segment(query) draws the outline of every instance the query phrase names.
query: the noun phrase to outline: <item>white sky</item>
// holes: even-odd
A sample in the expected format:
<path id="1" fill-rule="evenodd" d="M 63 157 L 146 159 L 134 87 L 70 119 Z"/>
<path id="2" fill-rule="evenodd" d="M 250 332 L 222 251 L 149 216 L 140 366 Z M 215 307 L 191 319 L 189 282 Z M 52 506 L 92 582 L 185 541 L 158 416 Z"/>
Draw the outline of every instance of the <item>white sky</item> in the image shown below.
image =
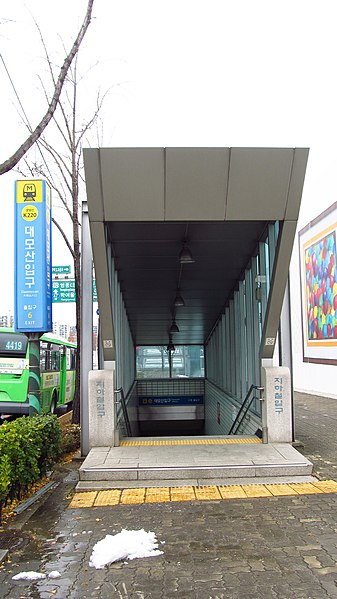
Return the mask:
<path id="1" fill-rule="evenodd" d="M 112 88 L 104 105 L 103 146 L 264 146 L 311 147 L 300 220 L 302 226 L 336 200 L 337 87 L 335 83 L 337 44 L 335 29 L 337 12 L 336 1 L 292 0 L 157 0 L 95 0 L 94 19 L 88 31 L 81 56 L 83 70 L 99 62 L 86 78 L 82 114 L 95 102 L 98 89 Z M 45 111 L 38 74 L 47 82 L 47 70 L 32 15 L 41 28 L 51 57 L 59 64 L 64 57 L 61 39 L 68 49 L 84 16 L 86 0 L 59 0 L 55 3 L 38 0 L 12 0 L 0 8 L 0 43 L 1 51 L 29 118 L 34 126 Z M 21 176 L 11 173 L 0 177 L 0 315 L 13 309 L 13 181 Z M 1 128 L 0 161 L 7 159 L 25 138 L 26 132 L 17 111 L 18 106 L 3 66 L 0 62 L 0 112 Z M 69 264 L 69 257 L 55 234 L 53 264 Z M 54 320 L 59 320 L 54 309 Z"/>

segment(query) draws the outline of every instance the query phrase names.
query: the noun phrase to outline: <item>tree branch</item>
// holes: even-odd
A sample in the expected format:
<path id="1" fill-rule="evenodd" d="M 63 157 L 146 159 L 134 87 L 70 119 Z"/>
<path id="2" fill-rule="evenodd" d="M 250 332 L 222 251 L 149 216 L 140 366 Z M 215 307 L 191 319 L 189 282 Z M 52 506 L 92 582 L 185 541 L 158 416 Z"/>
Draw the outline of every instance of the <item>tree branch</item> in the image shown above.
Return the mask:
<path id="1" fill-rule="evenodd" d="M 55 219 L 53 216 L 52 221 L 52 222 L 57 228 L 61 234 L 70 252 L 73 259 L 75 258 L 75 254 L 74 250 L 71 246 L 68 239 L 63 230 L 59 224 Z"/>
<path id="2" fill-rule="evenodd" d="M 64 82 L 72 62 L 78 51 L 89 25 L 91 20 L 93 4 L 94 0 L 88 0 L 87 10 L 85 18 L 77 37 L 70 52 L 66 58 L 61 68 L 58 79 L 55 86 L 54 93 L 46 113 L 36 128 L 27 139 L 12 156 L 0 165 L 0 175 L 5 173 L 14 168 L 19 161 L 27 152 L 33 144 L 37 141 L 52 118 L 58 104 Z"/>

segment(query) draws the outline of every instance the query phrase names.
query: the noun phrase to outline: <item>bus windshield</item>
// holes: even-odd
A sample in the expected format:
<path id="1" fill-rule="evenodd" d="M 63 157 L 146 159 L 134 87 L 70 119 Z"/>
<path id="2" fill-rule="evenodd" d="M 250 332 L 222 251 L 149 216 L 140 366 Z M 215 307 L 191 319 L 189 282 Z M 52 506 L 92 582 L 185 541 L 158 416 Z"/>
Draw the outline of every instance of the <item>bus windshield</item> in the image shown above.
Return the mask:
<path id="1" fill-rule="evenodd" d="M 0 356 L 25 356 L 27 349 L 28 338 L 23 334 L 11 332 L 1 332 L 0 339 Z"/>

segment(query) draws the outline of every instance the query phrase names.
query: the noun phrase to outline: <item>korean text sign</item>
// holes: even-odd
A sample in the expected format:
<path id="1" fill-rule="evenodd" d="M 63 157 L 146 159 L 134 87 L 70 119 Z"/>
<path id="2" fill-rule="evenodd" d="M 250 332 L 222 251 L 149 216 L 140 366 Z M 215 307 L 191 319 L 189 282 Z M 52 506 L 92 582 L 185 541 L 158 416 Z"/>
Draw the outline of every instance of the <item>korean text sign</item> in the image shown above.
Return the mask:
<path id="1" fill-rule="evenodd" d="M 52 274 L 51 261 L 52 251 L 51 228 L 51 192 L 48 183 L 44 180 L 17 180 L 15 184 L 15 329 L 24 332 L 44 332 L 52 330 Z"/>

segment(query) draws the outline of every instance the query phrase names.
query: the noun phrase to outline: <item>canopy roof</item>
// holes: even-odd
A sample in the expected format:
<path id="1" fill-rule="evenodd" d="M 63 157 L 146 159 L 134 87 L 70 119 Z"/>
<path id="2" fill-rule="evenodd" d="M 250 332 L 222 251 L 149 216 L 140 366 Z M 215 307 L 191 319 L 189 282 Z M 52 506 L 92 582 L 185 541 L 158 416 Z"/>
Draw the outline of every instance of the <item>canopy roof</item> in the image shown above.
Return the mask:
<path id="1" fill-rule="evenodd" d="M 308 149 L 278 148 L 104 148 L 84 150 L 85 171 L 90 224 L 100 310 L 111 303 L 107 281 L 107 266 L 110 252 L 114 259 L 132 334 L 135 344 L 163 345 L 168 343 L 169 331 L 174 316 L 180 331 L 172 335 L 174 344 L 204 343 L 255 252 L 259 241 L 264 240 L 268 224 L 277 220 L 297 223 L 308 153 Z M 187 264 L 180 264 L 179 255 L 185 240 L 195 262 Z M 174 301 L 178 288 L 186 306 L 174 308 Z"/>

